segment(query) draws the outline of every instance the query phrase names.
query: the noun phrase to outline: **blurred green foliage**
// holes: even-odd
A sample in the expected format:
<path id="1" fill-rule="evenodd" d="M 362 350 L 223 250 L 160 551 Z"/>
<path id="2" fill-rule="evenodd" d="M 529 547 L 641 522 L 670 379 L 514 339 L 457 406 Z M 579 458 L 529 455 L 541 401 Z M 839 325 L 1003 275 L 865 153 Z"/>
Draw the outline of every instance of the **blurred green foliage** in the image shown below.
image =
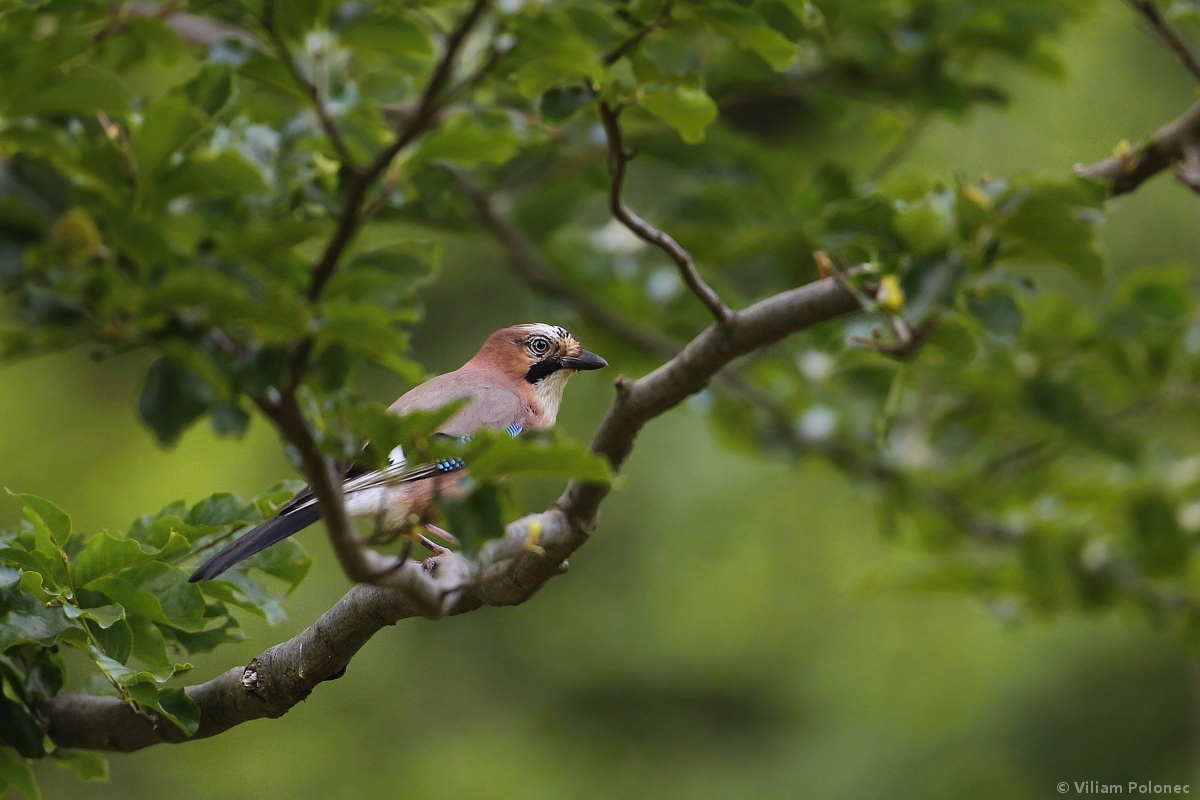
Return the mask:
<path id="1" fill-rule="evenodd" d="M 1160 640 L 1101 623 L 1027 633 L 1028 644 L 1000 638 L 928 597 L 868 613 L 836 597 L 835 582 L 802 557 L 811 553 L 840 579 L 888 592 L 898 587 L 970 593 L 1006 623 L 1053 612 L 1127 609 L 1169 629 L 1191 647 L 1199 633 L 1200 460 L 1193 394 L 1200 368 L 1191 244 L 1164 231 L 1112 246 L 1110 264 L 1099 227 L 1109 209 L 1103 187 L 1069 177 L 1068 165 L 1166 117 L 1117 127 L 1108 141 L 1047 128 L 1049 107 L 1017 109 L 1032 131 L 1009 147 L 947 145 L 948 120 L 997 126 L 1014 87 L 1067 73 L 1054 40 L 1096 6 L 1083 0 L 503 1 L 472 32 L 435 126 L 400 153 L 369 200 L 360 230 L 319 299 L 309 285 L 361 170 L 411 118 L 466 5 L 457 2 L 193 2 L 118 6 L 90 0 L 16 0 L 0 5 L 0 358 L 12 363 L 14 408 L 42 364 L 60 393 L 140 386 L 140 417 L 160 443 L 202 460 L 237 458 L 193 427 L 265 444 L 249 427 L 255 403 L 285 386 L 297 342 L 312 341 L 300 401 L 326 455 L 372 461 L 392 443 L 417 442 L 416 422 L 386 418 L 381 404 L 425 373 L 408 352 L 411 332 L 419 349 L 454 367 L 491 327 L 511 322 L 517 298 L 480 260 L 496 260 L 454 175 L 465 168 L 492 194 L 569 282 L 628 319 L 682 342 L 709 322 L 672 265 L 607 218 L 604 131 L 597 125 L 596 99 L 622 105 L 626 139 L 636 151 L 627 202 L 690 249 L 706 278 L 734 308 L 818 278 L 819 250 L 837 265 L 865 264 L 851 281 L 887 289 L 860 314 L 804 333 L 748 359 L 741 372 L 764 404 L 715 387 L 696 399 L 717 440 L 737 453 L 815 458 L 798 473 L 751 467 L 689 439 L 680 426 L 651 434 L 635 455 L 633 488 L 612 500 L 608 528 L 645 531 L 635 545 L 601 535 L 593 569 L 504 621 L 492 613 L 440 632 L 413 627 L 421 667 L 394 664 L 410 656 L 394 641 L 368 653 L 369 686 L 323 688 L 326 719 L 352 748 L 337 746 L 325 795 L 360 796 L 405 786 L 418 795 L 1041 796 L 1058 780 L 1179 779 L 1192 724 L 1170 691 L 1181 691 L 1184 666 Z M 36 795 L 26 759 L 48 755 L 84 779 L 107 774 L 93 755 L 55 749 L 42 735 L 35 702 L 63 687 L 117 693 L 194 730 L 194 706 L 168 681 L 194 653 L 203 678 L 280 636 L 232 609 L 284 626 L 281 599 L 305 577 L 308 559 L 285 541 L 220 581 L 187 585 L 183 560 L 269 515 L 296 487 L 272 489 L 248 501 L 219 493 L 196 504 L 173 503 L 116 534 L 116 511 L 99 498 L 85 535 L 49 501 L 21 494 L 27 518 L 0 539 L 0 787 Z M 204 765 L 226 764 L 184 788 L 153 774 L 157 764 L 187 771 L 186 753 L 143 753 L 121 778 L 130 791 L 259 794 L 269 780 L 277 797 L 312 790 L 315 756 L 331 736 L 298 710 L 274 728 L 230 732 L 204 747 Z M 471 454 L 479 473 L 601 476 L 576 445 L 480 438 Z M 180 484 L 132 463 L 122 473 L 161 485 L 121 503 L 130 517 L 181 492 L 196 495 L 194 463 Z M 5 450 L 32 459 L 65 424 L 15 431 Z M 607 330 L 585 331 L 630 372 L 652 362 Z M 221 467 L 196 483 L 257 494 L 273 466 L 235 479 Z M 891 556 L 827 541 L 876 521 Z M 510 500 L 487 485 L 473 519 L 489 536 Z M 330 568 L 301 608 L 305 619 L 325 608 L 341 586 Z M 918 332 L 924 344 L 901 360 L 879 351 L 901 330 Z M 933 121 L 935 144 L 915 148 L 917 166 L 893 167 L 912 137 Z M 1069 664 L 1004 708 L 1046 658 Z M 127 445 L 71 427 L 81 449 L 95 436 L 97 462 Z M 1111 99 L 1104 90 L 1067 83 L 1067 95 L 1095 107 Z M 20 363 L 70 348 L 107 363 L 104 373 L 68 356 Z M 1065 152 L 1060 158 L 1011 163 L 1005 151 Z M 569 307 L 535 304 L 537 314 L 577 324 Z M 929 661 L 956 657 L 977 681 Z M 849 494 L 819 464 L 866 487 Z M 64 507 L 78 490 L 46 479 Z M 32 489 L 23 469 L 11 467 L 13 489 Z M 1174 114 L 1188 99 L 1182 87 L 1163 112 Z"/>

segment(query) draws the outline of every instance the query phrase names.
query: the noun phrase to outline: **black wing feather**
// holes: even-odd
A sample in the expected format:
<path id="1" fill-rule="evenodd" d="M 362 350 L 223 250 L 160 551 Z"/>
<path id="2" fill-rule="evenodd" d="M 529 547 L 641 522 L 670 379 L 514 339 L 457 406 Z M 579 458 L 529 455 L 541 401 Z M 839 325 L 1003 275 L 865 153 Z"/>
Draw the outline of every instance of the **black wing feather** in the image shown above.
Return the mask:
<path id="1" fill-rule="evenodd" d="M 290 536 L 316 522 L 320 517 L 318 506 L 314 503 L 280 515 L 258 526 L 227 547 L 223 549 L 199 567 L 188 580 L 193 583 L 202 580 L 212 580 L 239 562 Z"/>

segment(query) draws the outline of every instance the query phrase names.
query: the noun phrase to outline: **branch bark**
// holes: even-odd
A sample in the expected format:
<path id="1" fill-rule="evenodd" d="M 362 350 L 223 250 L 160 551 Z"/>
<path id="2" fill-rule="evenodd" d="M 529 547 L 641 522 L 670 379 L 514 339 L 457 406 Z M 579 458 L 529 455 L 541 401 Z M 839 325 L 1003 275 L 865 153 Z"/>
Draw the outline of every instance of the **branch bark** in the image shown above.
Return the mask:
<path id="1" fill-rule="evenodd" d="M 370 549 L 356 532 L 345 509 L 340 480 L 332 463 L 321 451 L 301 411 L 296 395 L 308 367 L 315 340 L 308 336 L 294 347 L 289 362 L 289 382 L 275 395 L 259 399 L 259 406 L 300 454 L 304 474 L 316 498 L 334 551 L 345 574 L 351 581 L 406 589 L 432 616 L 440 616 L 458 598 L 460 586 L 430 580 L 421 567 L 403 556 L 396 558 L 385 557 Z M 365 169 L 356 169 L 336 228 L 312 271 L 306 299 L 315 305 L 337 269 L 338 263 L 372 209 L 363 209 L 369 192 L 400 152 L 427 130 L 436 120 L 460 50 L 489 5 L 489 0 L 477 0 L 446 39 L 443 52 L 422 93 L 416 108 L 392 141 Z M 458 577 L 460 585 L 469 570 L 466 560 L 458 554 L 448 554 L 440 560 L 444 574 Z M 280 41 L 281 57 L 287 52 Z"/>
<path id="2" fill-rule="evenodd" d="M 1135 11 L 1143 17 L 1154 36 L 1166 47 L 1170 50 L 1193 77 L 1200 81 L 1200 64 L 1182 38 L 1171 26 L 1153 0 L 1128 0 Z"/>
<path id="3" fill-rule="evenodd" d="M 202 711 L 197 739 L 219 734 L 241 723 L 265 717 L 278 717 L 306 697 L 320 683 L 339 676 L 356 652 L 376 631 L 407 617 L 432 615 L 409 586 L 400 590 L 359 584 L 301 635 L 266 651 L 244 668 L 234 668 L 210 681 L 186 689 Z M 793 333 L 858 310 L 858 300 L 830 277 L 771 297 L 732 314 L 724 325 L 711 324 L 672 359 L 639 380 L 617 379 L 617 395 L 592 442 L 592 450 L 605 456 L 617 472 L 626 460 L 643 425 L 702 389 L 734 359 L 776 342 Z M 430 597 L 439 598 L 449 614 L 466 613 L 484 605 L 517 605 L 527 600 L 547 581 L 564 570 L 567 558 L 588 540 L 610 487 L 573 481 L 550 509 L 510 524 L 504 537 L 486 544 L 470 577 L 464 575 L 461 556 L 435 558 L 432 571 L 408 561 L 406 577 Z M 155 744 L 188 740 L 165 720 L 155 725 L 132 712 L 120 699 L 67 692 L 39 705 L 38 712 L 58 746 L 129 752 Z"/>
<path id="4" fill-rule="evenodd" d="M 1129 153 L 1120 153 L 1090 165 L 1077 165 L 1074 170 L 1079 175 L 1104 181 L 1110 185 L 1110 196 L 1116 196 L 1132 192 L 1159 173 L 1180 163 L 1186 164 L 1193 153 L 1200 149 L 1200 103 L 1196 103 L 1175 120 L 1156 131 L 1149 141 Z M 1176 171 L 1177 177 L 1187 185 L 1191 173 L 1186 168 Z"/>

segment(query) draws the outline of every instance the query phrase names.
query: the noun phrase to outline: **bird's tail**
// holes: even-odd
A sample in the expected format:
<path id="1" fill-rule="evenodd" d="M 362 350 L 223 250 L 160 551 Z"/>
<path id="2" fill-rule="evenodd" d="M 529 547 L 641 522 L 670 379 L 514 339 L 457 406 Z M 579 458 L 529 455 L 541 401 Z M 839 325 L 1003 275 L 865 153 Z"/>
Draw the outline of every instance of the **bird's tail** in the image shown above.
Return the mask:
<path id="1" fill-rule="evenodd" d="M 315 502 L 278 516 L 258 526 L 216 554 L 198 568 L 188 580 L 193 583 L 202 580 L 212 580 L 236 564 L 320 520 L 320 510 Z"/>

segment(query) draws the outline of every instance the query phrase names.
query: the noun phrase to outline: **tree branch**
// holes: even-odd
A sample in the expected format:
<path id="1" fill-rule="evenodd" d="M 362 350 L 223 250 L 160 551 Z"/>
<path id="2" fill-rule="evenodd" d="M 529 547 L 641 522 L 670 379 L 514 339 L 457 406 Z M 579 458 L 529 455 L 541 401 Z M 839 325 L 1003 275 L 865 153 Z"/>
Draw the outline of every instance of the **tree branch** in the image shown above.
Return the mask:
<path id="1" fill-rule="evenodd" d="M 470 571 L 463 556 L 449 553 L 441 561 L 444 574 L 458 577 L 448 583 L 431 582 L 420 566 L 403 556 L 396 560 L 376 553 L 358 536 L 345 510 L 340 480 L 332 463 L 322 454 L 299 407 L 296 394 L 307 370 L 315 341 L 310 336 L 295 345 L 289 361 L 289 380 L 276 397 L 260 398 L 258 404 L 300 454 L 304 474 L 316 498 L 334 550 L 347 577 L 354 581 L 403 588 L 435 616 L 440 616 L 458 598 L 461 584 Z M 388 147 L 381 151 L 366 169 L 358 171 L 351 184 L 336 228 L 317 264 L 313 267 L 306 297 L 310 303 L 317 303 L 345 251 L 366 217 L 362 207 L 372 186 L 384 174 L 396 156 L 435 121 L 443 93 L 450 80 L 458 51 L 489 5 L 489 0 L 476 0 L 470 10 L 447 37 L 443 53 L 423 91 L 418 106 Z"/>
<path id="2" fill-rule="evenodd" d="M 1166 47 L 1171 50 L 1181 63 L 1196 79 L 1200 82 L 1200 63 L 1196 59 L 1185 42 L 1167 21 L 1153 0 L 1129 0 L 1130 4 L 1145 20 L 1154 36 Z"/>
<path id="3" fill-rule="evenodd" d="M 304 75 L 279 31 L 275 17 L 275 0 L 265 0 L 261 23 L 271 42 L 276 54 L 289 74 L 308 94 L 320 123 L 334 149 L 345 167 L 357 176 L 361 169 L 328 110 L 317 86 Z"/>
<path id="4" fill-rule="evenodd" d="M 1145 182 L 1159 173 L 1181 162 L 1186 163 L 1192 152 L 1200 148 L 1200 102 L 1191 106 L 1183 115 L 1156 131 L 1149 141 L 1128 152 L 1121 151 L 1108 158 L 1090 165 L 1076 165 L 1075 172 L 1079 175 L 1107 182 L 1110 186 L 1110 196 L 1116 196 L 1134 191 Z M 1187 170 L 1177 170 L 1176 176 L 1186 184 L 1190 182 Z"/>
<path id="5" fill-rule="evenodd" d="M 625 40 L 606 55 L 603 60 L 605 65 L 612 66 L 625 55 L 639 45 L 644 38 L 654 31 L 668 26 L 671 22 L 672 0 L 666 0 L 655 19 L 651 22 L 640 27 L 630 38 Z"/>
<path id="6" fill-rule="evenodd" d="M 924 132 L 930 120 L 930 116 L 926 114 L 916 118 L 906 129 L 900 138 L 883 156 L 877 164 L 868 171 L 866 179 L 877 182 L 903 161 Z"/>
<path id="7" fill-rule="evenodd" d="M 602 305 L 594 301 L 565 281 L 545 259 L 529 238 L 497 209 L 492 197 L 463 170 L 451 169 L 461 191 L 475 206 L 480 220 L 506 250 L 512 270 L 531 288 L 546 295 L 566 302 L 585 320 L 613 334 L 646 352 L 664 359 L 675 357 L 681 346 L 654 331 L 640 327 L 621 318 Z"/>
<path id="8" fill-rule="evenodd" d="M 320 296 L 336 268 L 338 262 L 362 221 L 359 214 L 371 186 L 385 172 L 397 155 L 423 132 L 436 115 L 441 94 L 451 77 L 455 59 L 462 45 L 487 8 L 489 0 L 475 0 L 471 9 L 447 38 L 442 56 L 423 92 L 417 107 L 389 146 L 385 148 L 352 184 L 336 229 L 313 271 L 307 298 L 314 303 Z"/>
<path id="9" fill-rule="evenodd" d="M 301 635 L 266 651 L 244 668 L 235 668 L 210 681 L 186 689 L 202 711 L 198 738 L 215 735 L 248 720 L 281 716 L 320 683 L 339 676 L 355 653 L 375 632 L 406 617 L 431 615 L 409 587 L 398 591 L 359 584 Z M 830 277 L 771 297 L 731 315 L 725 325 L 712 324 L 669 361 L 639 380 L 617 379 L 618 393 L 593 441 L 591 449 L 607 457 L 616 472 L 623 465 L 642 426 L 705 387 L 732 360 L 815 325 L 858 310 L 858 300 Z M 410 580 L 434 596 L 444 598 L 440 605 L 451 614 L 465 613 L 484 605 L 516 605 L 524 602 L 552 577 L 564 570 L 567 558 L 588 540 L 609 486 L 572 481 L 550 510 L 510 523 L 504 537 L 485 544 L 471 580 L 464 579 L 465 560 L 453 553 L 437 558 L 431 571 L 412 561 L 404 565 Z M 155 726 L 130 711 L 119 699 L 66 692 L 39 705 L 38 712 L 58 746 L 131 752 L 158 743 L 187 741 L 185 736 L 164 720 Z"/>
<path id="10" fill-rule="evenodd" d="M 611 180 L 610 184 L 609 203 L 612 215 L 642 240 L 662 250 L 675 262 L 686 285 L 708 309 L 720 325 L 727 324 L 733 313 L 699 275 L 691 255 L 668 234 L 652 226 L 636 214 L 623 203 L 621 195 L 628 162 L 634 156 L 625 146 L 619 122 L 621 107 L 614 107 L 602 100 L 599 104 L 599 114 L 606 133 L 608 148 L 608 166 Z"/>

